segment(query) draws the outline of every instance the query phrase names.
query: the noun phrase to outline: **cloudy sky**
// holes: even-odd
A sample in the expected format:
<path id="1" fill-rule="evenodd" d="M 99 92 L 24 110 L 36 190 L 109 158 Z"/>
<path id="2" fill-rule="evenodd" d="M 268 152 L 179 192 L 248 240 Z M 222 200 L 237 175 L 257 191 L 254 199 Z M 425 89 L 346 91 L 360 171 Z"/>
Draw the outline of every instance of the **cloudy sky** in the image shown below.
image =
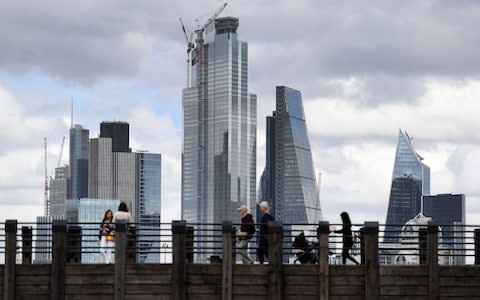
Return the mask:
<path id="1" fill-rule="evenodd" d="M 414 139 L 415 147 L 431 168 L 432 193 L 465 193 L 467 197 L 467 223 L 480 223 L 480 187 L 478 183 L 480 166 L 480 36 L 476 30 L 480 24 L 480 3 L 466 0 L 370 1 L 260 1 L 232 0 L 223 14 L 240 17 L 240 39 L 249 41 L 249 90 L 258 95 L 258 175 L 263 169 L 265 154 L 265 116 L 274 110 L 275 85 L 287 85 L 302 91 L 316 172 L 322 172 L 321 203 L 326 219 L 336 223 L 341 210 L 350 210 L 354 223 L 369 220 L 385 221 L 398 129 L 405 129 Z M 181 15 L 189 28 L 195 28 L 195 19 L 205 20 L 222 2 L 217 0 L 187 1 L 129 1 L 125 0 L 85 1 L 0 1 L 0 222 L 10 217 L 29 222 L 42 213 L 43 197 L 43 136 L 49 139 L 49 171 L 51 175 L 57 160 L 62 136 L 68 136 L 70 99 L 75 101 L 75 122 L 90 128 L 92 137 L 98 134 L 100 122 L 104 120 L 124 120 L 130 123 L 133 149 L 146 149 L 163 154 L 162 215 L 165 221 L 180 217 L 181 90 L 185 81 L 185 45 L 178 19 Z"/>

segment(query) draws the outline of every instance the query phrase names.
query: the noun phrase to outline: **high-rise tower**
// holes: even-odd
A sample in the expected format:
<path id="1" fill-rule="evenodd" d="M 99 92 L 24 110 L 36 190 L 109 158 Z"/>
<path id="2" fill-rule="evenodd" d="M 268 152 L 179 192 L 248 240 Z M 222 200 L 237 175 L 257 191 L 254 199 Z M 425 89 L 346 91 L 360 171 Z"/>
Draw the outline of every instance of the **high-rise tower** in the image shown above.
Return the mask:
<path id="1" fill-rule="evenodd" d="M 266 137 L 266 164 L 261 181 L 261 193 L 260 200 L 269 202 L 271 206 L 271 212 L 277 220 L 292 224 L 316 223 L 321 216 L 318 187 L 315 174 L 302 101 L 301 92 L 285 86 L 276 86 L 276 109 L 271 116 L 267 116 Z"/>
<path id="2" fill-rule="evenodd" d="M 385 239 L 388 241 L 396 240 L 396 235 L 395 231 L 400 232 L 403 225 L 409 220 L 413 218 L 421 212 L 421 202 L 422 196 L 430 194 L 430 168 L 422 162 L 423 158 L 415 151 L 412 144 L 412 140 L 407 133 L 400 130 L 396 152 L 392 180 L 389 202 L 386 224 L 391 225 L 386 227 Z"/>
<path id="3" fill-rule="evenodd" d="M 131 152 L 131 149 L 129 147 L 129 124 L 125 122 L 120 122 L 117 121 L 113 122 L 102 122 L 100 125 L 100 137 L 107 137 L 112 139 L 112 152 Z"/>
<path id="4" fill-rule="evenodd" d="M 242 204 L 249 205 L 256 197 L 256 96 L 248 93 L 248 43 L 238 40 L 237 32 L 239 20 L 230 16 L 210 21 L 203 29 L 196 31 L 196 45 L 193 51 L 191 65 L 191 86 L 184 89 L 182 94 L 184 131 L 183 136 L 182 187 L 182 218 L 190 222 L 215 223 L 238 218 L 238 212 L 234 211 Z"/>
<path id="5" fill-rule="evenodd" d="M 69 199 L 78 199 L 88 196 L 88 171 L 89 149 L 89 130 L 84 128 L 80 125 L 76 125 L 70 129 L 70 155 L 69 160 L 70 174 Z"/>

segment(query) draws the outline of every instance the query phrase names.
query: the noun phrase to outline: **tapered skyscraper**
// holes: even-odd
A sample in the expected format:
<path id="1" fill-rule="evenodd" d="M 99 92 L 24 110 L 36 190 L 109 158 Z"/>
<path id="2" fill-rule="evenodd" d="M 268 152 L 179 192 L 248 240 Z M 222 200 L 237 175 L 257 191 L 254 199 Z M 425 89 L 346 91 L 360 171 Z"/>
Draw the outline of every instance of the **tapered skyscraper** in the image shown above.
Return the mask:
<path id="1" fill-rule="evenodd" d="M 385 233 L 386 240 L 395 240 L 396 235 L 395 231 L 400 232 L 403 225 L 409 220 L 413 218 L 421 212 L 421 204 L 422 196 L 430 194 L 430 168 L 422 162 L 423 158 L 415 151 L 412 144 L 412 140 L 407 133 L 400 130 L 396 152 L 393 173 L 386 224 L 392 225 L 387 227 L 387 231 L 394 231 Z"/>
<path id="2" fill-rule="evenodd" d="M 217 223 L 226 220 L 238 220 L 236 209 L 242 204 L 248 205 L 256 198 L 256 96 L 248 93 L 248 50 L 247 43 L 239 40 L 237 32 L 239 22 L 237 18 L 228 17 L 214 20 L 207 24 L 204 30 L 196 30 L 196 44 L 192 54 L 190 69 L 191 80 L 187 80 L 189 86 L 183 90 L 183 122 L 184 126 L 183 139 L 182 184 L 182 218 L 190 222 Z"/>
<path id="3" fill-rule="evenodd" d="M 318 187 L 316 179 L 301 95 L 299 91 L 283 86 L 277 86 L 276 91 L 276 109 L 271 117 L 267 117 L 266 132 L 266 166 L 260 182 L 260 200 L 269 202 L 272 208 L 271 212 L 277 220 L 292 224 L 317 223 L 321 217 L 321 212 Z"/>

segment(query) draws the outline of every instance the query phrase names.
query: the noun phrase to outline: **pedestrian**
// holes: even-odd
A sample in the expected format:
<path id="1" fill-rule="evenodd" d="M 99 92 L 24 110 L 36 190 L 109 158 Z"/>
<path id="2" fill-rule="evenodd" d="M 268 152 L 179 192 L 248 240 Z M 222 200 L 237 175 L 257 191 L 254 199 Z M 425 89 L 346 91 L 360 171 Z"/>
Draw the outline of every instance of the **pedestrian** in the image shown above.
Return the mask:
<path id="1" fill-rule="evenodd" d="M 113 218 L 113 214 L 111 210 L 106 210 L 100 227 L 101 240 L 100 238 L 100 251 L 103 259 L 103 263 L 109 264 L 113 262 L 112 259 L 112 252 L 115 245 L 114 242 L 114 237 Z"/>
<path id="2" fill-rule="evenodd" d="M 243 264 L 253 264 L 253 260 L 250 257 L 248 253 L 248 243 L 249 241 L 255 233 L 255 226 L 252 215 L 248 212 L 248 208 L 244 205 L 243 205 L 238 208 L 239 213 L 241 217 L 241 224 L 240 228 L 237 233 L 238 238 L 237 253 L 241 256 Z"/>
<path id="3" fill-rule="evenodd" d="M 115 214 L 113 218 L 113 223 L 131 223 L 131 216 L 128 210 L 127 206 L 125 202 L 121 202 L 118 208 L 118 210 Z"/>
<path id="4" fill-rule="evenodd" d="M 353 236 L 351 228 L 352 226 L 350 218 L 347 212 L 343 212 L 340 214 L 342 221 L 342 229 L 340 230 L 336 230 L 333 232 L 337 233 L 341 233 L 342 235 L 342 240 L 343 244 L 342 251 L 342 263 L 346 265 L 346 262 L 347 258 L 353 262 L 358 265 L 359 263 L 357 260 L 350 255 L 350 250 L 352 249 L 353 245 Z"/>
<path id="5" fill-rule="evenodd" d="M 268 222 L 275 220 L 269 213 L 270 209 L 268 202 L 264 201 L 259 204 L 260 211 L 262 215 L 260 223 L 259 238 L 257 253 L 258 259 L 262 265 L 267 257 L 268 260 Z"/>

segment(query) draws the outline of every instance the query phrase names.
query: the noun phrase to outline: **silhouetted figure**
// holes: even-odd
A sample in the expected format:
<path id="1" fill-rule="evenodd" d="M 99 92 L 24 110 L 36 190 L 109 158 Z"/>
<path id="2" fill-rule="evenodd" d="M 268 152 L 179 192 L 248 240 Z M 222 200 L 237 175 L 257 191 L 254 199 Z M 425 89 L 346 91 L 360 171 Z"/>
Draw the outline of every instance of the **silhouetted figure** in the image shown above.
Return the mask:
<path id="1" fill-rule="evenodd" d="M 343 235 L 342 238 L 343 245 L 342 252 L 342 263 L 346 265 L 346 260 L 347 258 L 351 260 L 353 262 L 358 265 L 360 263 L 352 257 L 349 253 L 353 246 L 353 236 L 351 228 L 352 226 L 350 218 L 347 212 L 342 212 L 340 216 L 342 220 L 343 226 L 341 230 L 337 230 L 333 232 L 337 233 L 341 233 Z"/>
<path id="2" fill-rule="evenodd" d="M 269 213 L 270 208 L 268 202 L 264 201 L 259 204 L 260 210 L 262 214 L 260 227 L 259 234 L 259 239 L 257 253 L 258 259 L 260 264 L 264 264 L 265 258 L 268 258 L 268 226 L 267 226 L 269 221 L 273 221 L 275 219 Z"/>

